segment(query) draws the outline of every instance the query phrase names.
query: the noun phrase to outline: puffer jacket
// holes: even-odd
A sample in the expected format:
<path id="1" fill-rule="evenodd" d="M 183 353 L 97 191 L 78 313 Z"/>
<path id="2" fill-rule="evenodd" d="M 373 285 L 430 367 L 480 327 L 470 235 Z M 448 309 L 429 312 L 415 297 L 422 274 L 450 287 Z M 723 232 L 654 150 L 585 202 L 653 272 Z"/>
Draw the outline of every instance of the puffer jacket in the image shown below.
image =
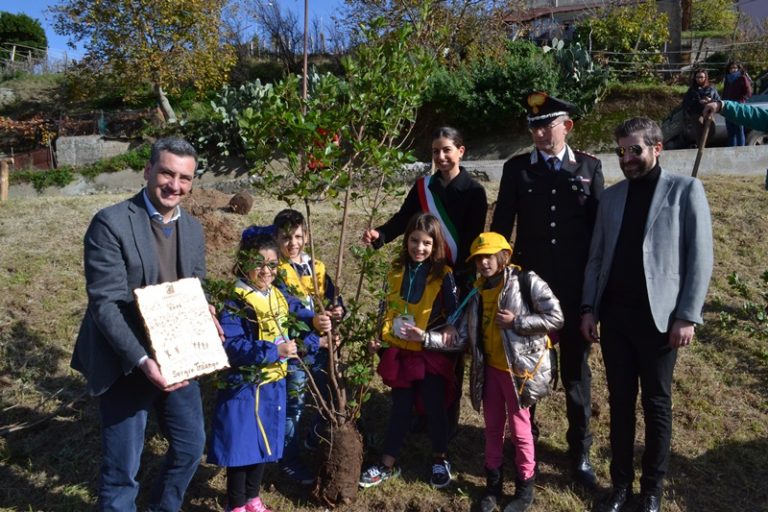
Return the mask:
<path id="1" fill-rule="evenodd" d="M 560 329 L 564 323 L 564 317 L 559 302 L 546 282 L 533 272 L 530 272 L 530 296 L 534 311 L 530 311 L 520 292 L 519 267 L 510 264 L 504 271 L 502 288 L 498 300 L 498 309 L 508 309 L 515 314 L 514 328 L 502 330 L 502 340 L 507 362 L 514 375 L 513 379 L 520 408 L 527 408 L 551 393 L 553 379 L 557 372 L 556 360 L 550 357 L 547 332 Z M 470 379 L 470 397 L 473 406 L 479 413 L 483 394 L 485 365 L 482 336 L 482 299 L 478 292 L 470 298 L 467 308 L 457 324 L 460 343 L 467 344 L 472 357 Z"/>

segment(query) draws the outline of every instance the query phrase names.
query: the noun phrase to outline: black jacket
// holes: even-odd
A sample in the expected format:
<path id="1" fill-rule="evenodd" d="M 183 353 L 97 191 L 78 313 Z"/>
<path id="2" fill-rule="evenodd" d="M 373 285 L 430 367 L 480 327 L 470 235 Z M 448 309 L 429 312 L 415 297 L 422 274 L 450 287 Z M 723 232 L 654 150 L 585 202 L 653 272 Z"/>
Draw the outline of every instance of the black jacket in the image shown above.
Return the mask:
<path id="1" fill-rule="evenodd" d="M 487 211 L 487 199 L 484 187 L 478 182 L 462 167 L 458 176 L 445 187 L 440 179 L 431 179 L 429 188 L 435 196 L 439 197 L 446 209 L 447 214 L 456 228 L 459 237 L 457 241 L 458 255 L 454 266 L 454 272 L 465 271 L 468 267 L 464 260 L 468 257 L 470 245 L 478 235 L 484 231 Z M 395 239 L 404 233 L 406 226 L 413 215 L 422 212 L 416 184 L 414 184 L 409 191 L 399 211 L 384 224 L 376 228 L 381 236 L 373 246 L 377 248 Z"/>
<path id="2" fill-rule="evenodd" d="M 560 170 L 555 172 L 549 170 L 538 151 L 513 157 L 504 164 L 498 197 L 490 229 L 509 238 L 516 225 L 513 262 L 528 270 L 533 270 L 549 284 L 565 309 L 579 308 L 584 270 L 586 264 L 598 201 L 604 187 L 604 179 L 600 160 L 590 155 L 572 150 L 568 147 Z"/>
<path id="3" fill-rule="evenodd" d="M 682 104 L 686 114 L 697 117 L 702 115 L 704 105 L 700 101 L 709 97 L 709 101 L 720 101 L 721 99 L 715 87 L 710 85 L 708 85 L 703 87 L 691 86 L 684 96 Z"/>

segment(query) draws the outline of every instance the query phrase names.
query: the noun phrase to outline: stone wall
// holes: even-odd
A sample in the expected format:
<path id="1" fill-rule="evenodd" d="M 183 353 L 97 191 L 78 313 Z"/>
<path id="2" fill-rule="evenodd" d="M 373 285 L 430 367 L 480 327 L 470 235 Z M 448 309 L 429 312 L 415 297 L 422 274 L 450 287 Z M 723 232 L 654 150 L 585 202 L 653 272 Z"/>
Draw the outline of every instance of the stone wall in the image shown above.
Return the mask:
<path id="1" fill-rule="evenodd" d="M 65 136 L 57 138 L 56 145 L 57 162 L 58 166 L 72 166 L 77 167 L 93 163 L 103 159 L 110 158 L 127 152 L 136 142 L 128 140 L 105 139 L 98 135 L 88 135 L 86 136 Z"/>

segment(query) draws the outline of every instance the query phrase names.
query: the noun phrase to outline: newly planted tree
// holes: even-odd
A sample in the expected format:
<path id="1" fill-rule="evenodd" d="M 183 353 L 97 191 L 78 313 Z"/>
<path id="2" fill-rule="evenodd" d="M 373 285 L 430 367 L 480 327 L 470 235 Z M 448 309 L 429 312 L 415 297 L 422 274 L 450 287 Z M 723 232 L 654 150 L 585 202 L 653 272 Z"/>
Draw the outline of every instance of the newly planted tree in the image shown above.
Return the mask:
<path id="1" fill-rule="evenodd" d="M 293 75 L 274 85 L 264 85 L 251 105 L 238 113 L 239 137 L 251 162 L 263 162 L 252 170 L 262 187 L 288 203 L 303 203 L 306 210 L 311 253 L 313 253 L 312 206 L 316 201 L 332 201 L 338 206 L 340 231 L 335 265 L 337 284 L 348 253 L 347 238 L 349 215 L 353 202 L 367 196 L 371 220 L 386 196 L 393 178 L 411 158 L 404 146 L 421 100 L 421 95 L 433 58 L 421 49 L 410 44 L 419 24 L 386 31 L 383 24 L 373 24 L 360 35 L 367 42 L 343 61 L 344 74 L 341 78 L 330 75 L 314 76 L 306 99 L 300 92 L 300 78 Z M 346 300 L 347 318 L 333 329 L 340 334 L 341 342 L 329 351 L 328 388 L 320 390 L 311 378 L 309 384 L 316 406 L 327 422 L 327 457 L 315 491 L 316 497 L 328 505 L 355 499 L 362 458 L 362 440 L 355 424 L 367 395 L 373 372 L 373 362 L 367 352 L 368 341 L 377 335 L 377 316 L 369 301 L 361 298 L 361 284 L 381 269 L 368 249 L 354 250 L 362 277 L 354 295 Z M 322 309 L 322 298 L 313 301 Z M 368 282 L 382 282 L 377 278 Z"/>

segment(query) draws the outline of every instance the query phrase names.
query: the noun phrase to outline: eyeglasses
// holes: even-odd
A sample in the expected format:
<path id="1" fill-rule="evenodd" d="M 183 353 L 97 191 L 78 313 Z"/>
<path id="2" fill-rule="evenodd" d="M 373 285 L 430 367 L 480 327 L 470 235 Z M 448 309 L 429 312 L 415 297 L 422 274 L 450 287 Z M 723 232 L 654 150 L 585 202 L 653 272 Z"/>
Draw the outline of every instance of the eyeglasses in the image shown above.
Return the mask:
<path id="1" fill-rule="evenodd" d="M 258 261 L 254 262 L 254 269 L 260 269 L 267 268 L 271 270 L 276 270 L 279 266 L 279 262 L 277 261 Z"/>
<path id="2" fill-rule="evenodd" d="M 565 119 L 560 121 L 557 121 L 547 125 L 533 127 L 529 125 L 528 130 L 531 134 L 532 133 L 540 131 L 550 131 L 556 127 L 564 123 Z"/>
<path id="3" fill-rule="evenodd" d="M 640 145 L 631 145 L 627 147 L 618 146 L 614 150 L 616 154 L 620 159 L 624 157 L 627 151 L 631 152 L 635 156 L 640 156 L 644 151 L 644 147 Z"/>

